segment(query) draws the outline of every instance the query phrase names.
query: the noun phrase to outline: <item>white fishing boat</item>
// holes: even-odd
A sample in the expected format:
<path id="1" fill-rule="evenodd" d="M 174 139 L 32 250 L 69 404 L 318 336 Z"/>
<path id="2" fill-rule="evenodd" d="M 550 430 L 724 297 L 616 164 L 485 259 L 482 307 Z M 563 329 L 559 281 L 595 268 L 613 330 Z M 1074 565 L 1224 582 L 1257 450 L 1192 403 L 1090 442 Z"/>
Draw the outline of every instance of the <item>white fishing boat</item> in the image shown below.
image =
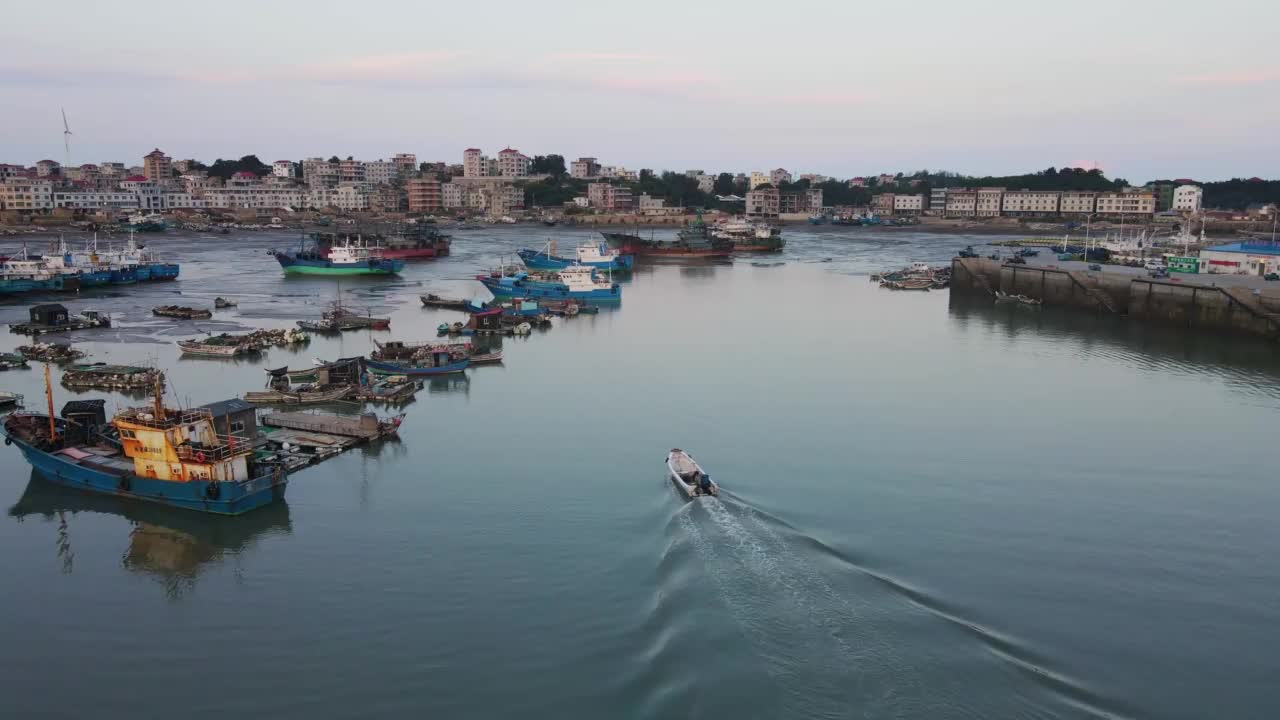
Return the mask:
<path id="1" fill-rule="evenodd" d="M 718 495 L 718 486 L 688 453 L 678 448 L 673 448 L 667 456 L 667 466 L 669 474 L 676 486 L 690 499 L 703 495 Z"/>

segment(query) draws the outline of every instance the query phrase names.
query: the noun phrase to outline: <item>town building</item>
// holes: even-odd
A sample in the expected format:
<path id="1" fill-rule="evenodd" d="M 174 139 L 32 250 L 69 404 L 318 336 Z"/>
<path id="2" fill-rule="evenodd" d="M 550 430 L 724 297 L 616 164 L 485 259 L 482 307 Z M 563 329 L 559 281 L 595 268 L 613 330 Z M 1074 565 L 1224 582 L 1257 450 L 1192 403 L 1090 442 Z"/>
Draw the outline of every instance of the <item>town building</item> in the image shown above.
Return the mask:
<path id="1" fill-rule="evenodd" d="M 50 210 L 53 206 L 53 182 L 45 180 L 22 177 L 13 177 L 5 180 L 0 186 L 0 210 L 12 210 L 28 212 Z"/>
<path id="2" fill-rule="evenodd" d="M 1172 205 L 1172 209 L 1176 211 L 1196 213 L 1202 209 L 1203 199 L 1203 189 L 1195 185 L 1180 185 L 1174 191 Z"/>
<path id="3" fill-rule="evenodd" d="M 653 197 L 647 194 L 641 194 L 638 199 L 638 209 L 641 214 L 646 215 L 675 215 L 682 214 L 684 210 L 679 206 L 668 206 L 665 198 Z"/>
<path id="4" fill-rule="evenodd" d="M 875 215 L 888 216 L 893 216 L 896 198 L 894 193 L 880 193 L 872 196 L 871 201 L 871 210 Z"/>
<path id="5" fill-rule="evenodd" d="M 976 209 L 975 213 L 976 217 L 1000 217 L 1002 209 L 1002 200 L 1005 190 L 1004 188 L 978 188 L 976 192 Z"/>
<path id="6" fill-rule="evenodd" d="M 848 187 L 866 187 L 868 183 L 867 179 L 864 177 L 853 177 L 848 182 Z"/>
<path id="7" fill-rule="evenodd" d="M 441 184 L 441 203 L 444 208 L 449 209 L 460 208 L 465 206 L 465 192 L 461 184 L 450 182 Z"/>
<path id="8" fill-rule="evenodd" d="M 950 218 L 961 217 L 976 217 L 977 191 L 969 189 L 957 189 L 953 188 L 948 190 L 946 195 L 945 216 Z"/>
<path id="9" fill-rule="evenodd" d="M 798 180 L 803 181 L 808 181 L 812 187 L 814 186 L 822 184 L 831 180 L 832 178 L 824 175 L 811 173 L 806 173 L 799 176 Z"/>
<path id="10" fill-rule="evenodd" d="M 272 175 L 276 177 L 291 178 L 295 177 L 295 164 L 289 160 L 276 160 L 272 166 Z"/>
<path id="11" fill-rule="evenodd" d="M 1154 215 L 1156 206 L 1156 198 L 1153 192 L 1139 191 L 1104 192 L 1097 195 L 1095 214 L 1102 216 L 1113 216 Z"/>
<path id="12" fill-rule="evenodd" d="M 398 175 L 398 171 L 394 162 L 380 159 L 363 163 L 365 181 L 374 185 L 390 184 L 395 180 Z"/>
<path id="13" fill-rule="evenodd" d="M 882 187 L 897 185 L 897 177 L 892 174 L 882 174 L 877 177 L 877 184 Z"/>
<path id="14" fill-rule="evenodd" d="M 407 177 L 417 172 L 419 168 L 415 153 L 397 153 L 392 160 L 396 168 L 397 173 L 402 177 Z"/>
<path id="15" fill-rule="evenodd" d="M 948 188 L 933 188 L 930 193 L 928 214 L 934 216 L 943 216 L 946 212 L 946 201 L 949 190 Z"/>
<path id="16" fill-rule="evenodd" d="M 53 208 L 67 208 L 80 210 L 121 209 L 130 209 L 138 207 L 138 197 L 135 193 L 119 191 L 78 190 L 58 190 L 53 193 Z"/>
<path id="17" fill-rule="evenodd" d="M 517 150 L 508 147 L 498 153 L 498 174 L 503 177 L 514 178 L 524 178 L 529 175 L 531 164 L 531 159 Z"/>
<path id="18" fill-rule="evenodd" d="M 339 164 L 318 157 L 304 160 L 302 164 L 302 175 L 304 183 L 309 187 L 314 189 L 337 186 L 339 174 Z"/>
<path id="19" fill-rule="evenodd" d="M 1097 193 L 1086 191 L 1064 191 L 1060 194 L 1059 207 L 1059 213 L 1063 216 L 1079 216 L 1090 215 L 1095 212 Z"/>
<path id="20" fill-rule="evenodd" d="M 366 168 L 364 162 L 349 157 L 338 162 L 338 182 L 351 184 L 368 182 L 366 174 Z"/>
<path id="21" fill-rule="evenodd" d="M 606 182 L 596 182 L 588 185 L 588 199 L 591 207 L 613 212 L 620 211 L 628 211 L 634 209 L 634 199 L 630 189 L 624 186 L 611 184 Z"/>
<path id="22" fill-rule="evenodd" d="M 481 150 L 477 148 L 469 148 L 464 151 L 463 160 L 463 177 L 470 178 L 476 178 L 488 176 L 488 163 L 486 158 Z"/>
<path id="23" fill-rule="evenodd" d="M 157 148 L 143 157 L 143 175 L 150 179 L 158 181 L 168 179 L 174 177 L 172 162 L 171 158 Z"/>
<path id="24" fill-rule="evenodd" d="M 405 182 L 408 199 L 408 210 L 412 213 L 430 213 L 443 209 L 444 205 L 442 195 L 441 182 L 435 178 L 412 178 Z"/>
<path id="25" fill-rule="evenodd" d="M 1207 273 L 1222 274 L 1242 274 L 1262 276 L 1271 273 L 1280 273 L 1280 246 L 1267 240 L 1236 242 L 1200 250 L 1200 270 Z"/>
<path id="26" fill-rule="evenodd" d="M 13 164 L 0 164 L 0 181 L 13 177 L 17 177 L 24 176 L 26 171 L 25 166 Z"/>
<path id="27" fill-rule="evenodd" d="M 37 162 L 35 166 L 37 177 L 42 178 L 59 175 L 60 173 L 60 165 L 56 161 L 45 159 Z"/>
<path id="28" fill-rule="evenodd" d="M 1156 212 L 1164 212 L 1172 209 L 1176 187 L 1175 183 L 1169 182 L 1148 183 L 1143 189 L 1153 194 L 1156 202 Z"/>
<path id="29" fill-rule="evenodd" d="M 799 191 L 779 191 L 779 214 L 792 214 L 813 213 L 821 211 L 823 202 L 823 191 L 819 189 L 810 189 Z"/>
<path id="30" fill-rule="evenodd" d="M 1036 191 L 1022 190 L 1005 192 L 1002 199 L 1001 214 L 1008 216 L 1055 216 L 1059 213 L 1060 192 L 1050 191 Z"/>
<path id="31" fill-rule="evenodd" d="M 758 171 L 752 171 L 750 175 L 748 186 L 748 190 L 754 190 L 762 185 L 771 184 L 771 179 L 770 174 Z"/>
<path id="32" fill-rule="evenodd" d="M 596 158 L 592 157 L 582 157 L 570 163 L 570 177 L 577 179 L 594 179 L 600 175 L 600 166 Z"/>
<path id="33" fill-rule="evenodd" d="M 509 183 L 488 183 L 468 188 L 466 194 L 466 206 L 479 210 L 491 217 L 499 217 L 509 215 L 523 209 L 524 205 L 523 190 Z"/>
<path id="34" fill-rule="evenodd" d="M 128 175 L 127 170 L 123 163 L 117 162 L 104 162 L 99 164 L 99 171 L 104 178 L 119 178 Z"/>
<path id="35" fill-rule="evenodd" d="M 899 215 L 918 216 L 924 212 L 925 204 L 925 196 L 922 194 L 895 194 L 893 197 L 893 215 Z"/>
<path id="36" fill-rule="evenodd" d="M 769 176 L 771 184 L 778 186 L 784 183 L 791 183 L 792 179 L 791 173 L 782 168 L 778 168 L 771 171 Z"/>
<path id="37" fill-rule="evenodd" d="M 745 205 L 745 213 L 748 218 L 755 219 L 774 219 L 778 217 L 781 211 L 781 193 L 776 187 L 760 188 L 747 191 Z"/>

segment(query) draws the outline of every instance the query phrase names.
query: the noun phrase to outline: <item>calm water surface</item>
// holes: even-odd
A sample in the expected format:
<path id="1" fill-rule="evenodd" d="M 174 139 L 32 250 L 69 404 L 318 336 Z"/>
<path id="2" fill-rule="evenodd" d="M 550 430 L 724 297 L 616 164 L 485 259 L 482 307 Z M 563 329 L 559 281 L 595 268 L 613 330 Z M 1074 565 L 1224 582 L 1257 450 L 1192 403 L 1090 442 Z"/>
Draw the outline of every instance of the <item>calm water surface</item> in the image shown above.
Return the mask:
<path id="1" fill-rule="evenodd" d="M 867 272 L 916 260 L 943 261 L 974 238 L 804 228 L 790 232 L 785 255 L 719 264 L 643 266 L 625 285 L 623 306 L 504 343 L 506 363 L 435 382 L 409 407 L 401 441 L 358 450 L 295 475 L 285 503 L 236 519 L 211 518 L 72 492 L 39 481 L 12 448 L 0 450 L 0 639 L 0 717 L 316 717 L 953 718 L 1274 718 L 1280 710 L 1280 589 L 1274 435 L 1280 415 L 1280 367 L 1272 345 L 1180 335 L 1087 315 L 997 307 L 940 293 L 887 293 L 866 280 Z M 173 340 L 208 331 L 290 326 L 337 296 L 333 280 L 284 279 L 264 250 L 291 237 L 214 238 L 168 234 L 151 242 L 183 265 L 182 281 L 129 292 L 86 292 L 66 304 L 114 311 L 119 328 L 80 336 L 96 361 L 162 363 L 181 402 L 204 403 L 263 387 L 263 368 L 368 352 L 373 336 L 355 333 L 242 363 L 179 359 Z M 424 339 L 457 314 L 422 309 L 418 293 L 484 294 L 470 276 L 520 247 L 542 244 L 547 230 L 503 228 L 457 234 L 452 259 L 410 267 L 402 279 L 343 282 L 344 303 L 393 316 L 394 338 Z M 673 445 L 691 450 L 726 490 L 721 498 L 684 503 L 663 476 L 663 458 Z M 241 306 L 194 324 L 150 318 L 149 307 L 163 303 L 211 305 L 214 295 L 236 296 Z M 41 405 L 40 369 L 0 374 L 0 385 Z M 27 302 L 0 306 L 0 322 L 23 318 Z M 552 230 L 568 246 L 590 233 Z"/>

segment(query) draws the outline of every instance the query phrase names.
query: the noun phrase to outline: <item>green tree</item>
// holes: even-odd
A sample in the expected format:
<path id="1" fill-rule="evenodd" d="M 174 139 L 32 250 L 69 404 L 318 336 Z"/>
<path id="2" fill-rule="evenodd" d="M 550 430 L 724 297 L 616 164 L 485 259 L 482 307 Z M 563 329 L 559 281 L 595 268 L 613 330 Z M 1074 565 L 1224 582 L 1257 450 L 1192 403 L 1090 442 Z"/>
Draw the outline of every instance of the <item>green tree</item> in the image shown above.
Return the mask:
<path id="1" fill-rule="evenodd" d="M 566 174 L 566 166 L 563 156 L 556 154 L 544 155 L 546 156 L 539 155 L 534 157 L 531 163 L 530 171 L 535 174 L 548 174 L 558 178 Z"/>
<path id="2" fill-rule="evenodd" d="M 713 192 L 719 195 L 727 195 L 734 194 L 734 178 L 731 173 L 723 172 L 718 174 L 714 182 L 713 188 Z"/>

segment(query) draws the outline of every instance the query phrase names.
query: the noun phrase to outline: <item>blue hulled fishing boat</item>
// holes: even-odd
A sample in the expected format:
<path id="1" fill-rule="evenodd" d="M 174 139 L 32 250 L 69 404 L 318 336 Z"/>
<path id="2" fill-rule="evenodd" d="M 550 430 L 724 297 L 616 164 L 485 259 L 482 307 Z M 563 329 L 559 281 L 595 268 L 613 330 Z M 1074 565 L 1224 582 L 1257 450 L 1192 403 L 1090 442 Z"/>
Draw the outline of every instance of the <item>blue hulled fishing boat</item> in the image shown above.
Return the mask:
<path id="1" fill-rule="evenodd" d="M 597 303 L 621 301 L 621 289 L 618 284 L 597 279 L 592 268 L 580 266 L 573 266 L 545 276 L 533 276 L 525 272 L 517 272 L 511 275 L 506 275 L 500 272 L 475 276 L 495 297 L 504 298 L 519 297 L 523 298 L 561 300 L 571 299 Z"/>
<path id="2" fill-rule="evenodd" d="M 550 241 L 540 250 L 523 249 L 517 252 L 521 260 L 530 270 L 561 270 L 577 264 L 604 271 L 630 271 L 634 265 L 634 256 L 610 247 L 607 242 L 587 243 L 576 247 L 576 259 L 557 256 L 554 241 Z"/>
<path id="3" fill-rule="evenodd" d="M 382 375 L 402 375 L 410 377 L 417 377 L 445 375 L 463 372 L 471 364 L 468 356 L 456 357 L 447 346 L 436 346 L 418 354 L 414 360 L 408 363 L 400 363 L 370 358 L 364 361 L 365 365 L 371 373 Z"/>

